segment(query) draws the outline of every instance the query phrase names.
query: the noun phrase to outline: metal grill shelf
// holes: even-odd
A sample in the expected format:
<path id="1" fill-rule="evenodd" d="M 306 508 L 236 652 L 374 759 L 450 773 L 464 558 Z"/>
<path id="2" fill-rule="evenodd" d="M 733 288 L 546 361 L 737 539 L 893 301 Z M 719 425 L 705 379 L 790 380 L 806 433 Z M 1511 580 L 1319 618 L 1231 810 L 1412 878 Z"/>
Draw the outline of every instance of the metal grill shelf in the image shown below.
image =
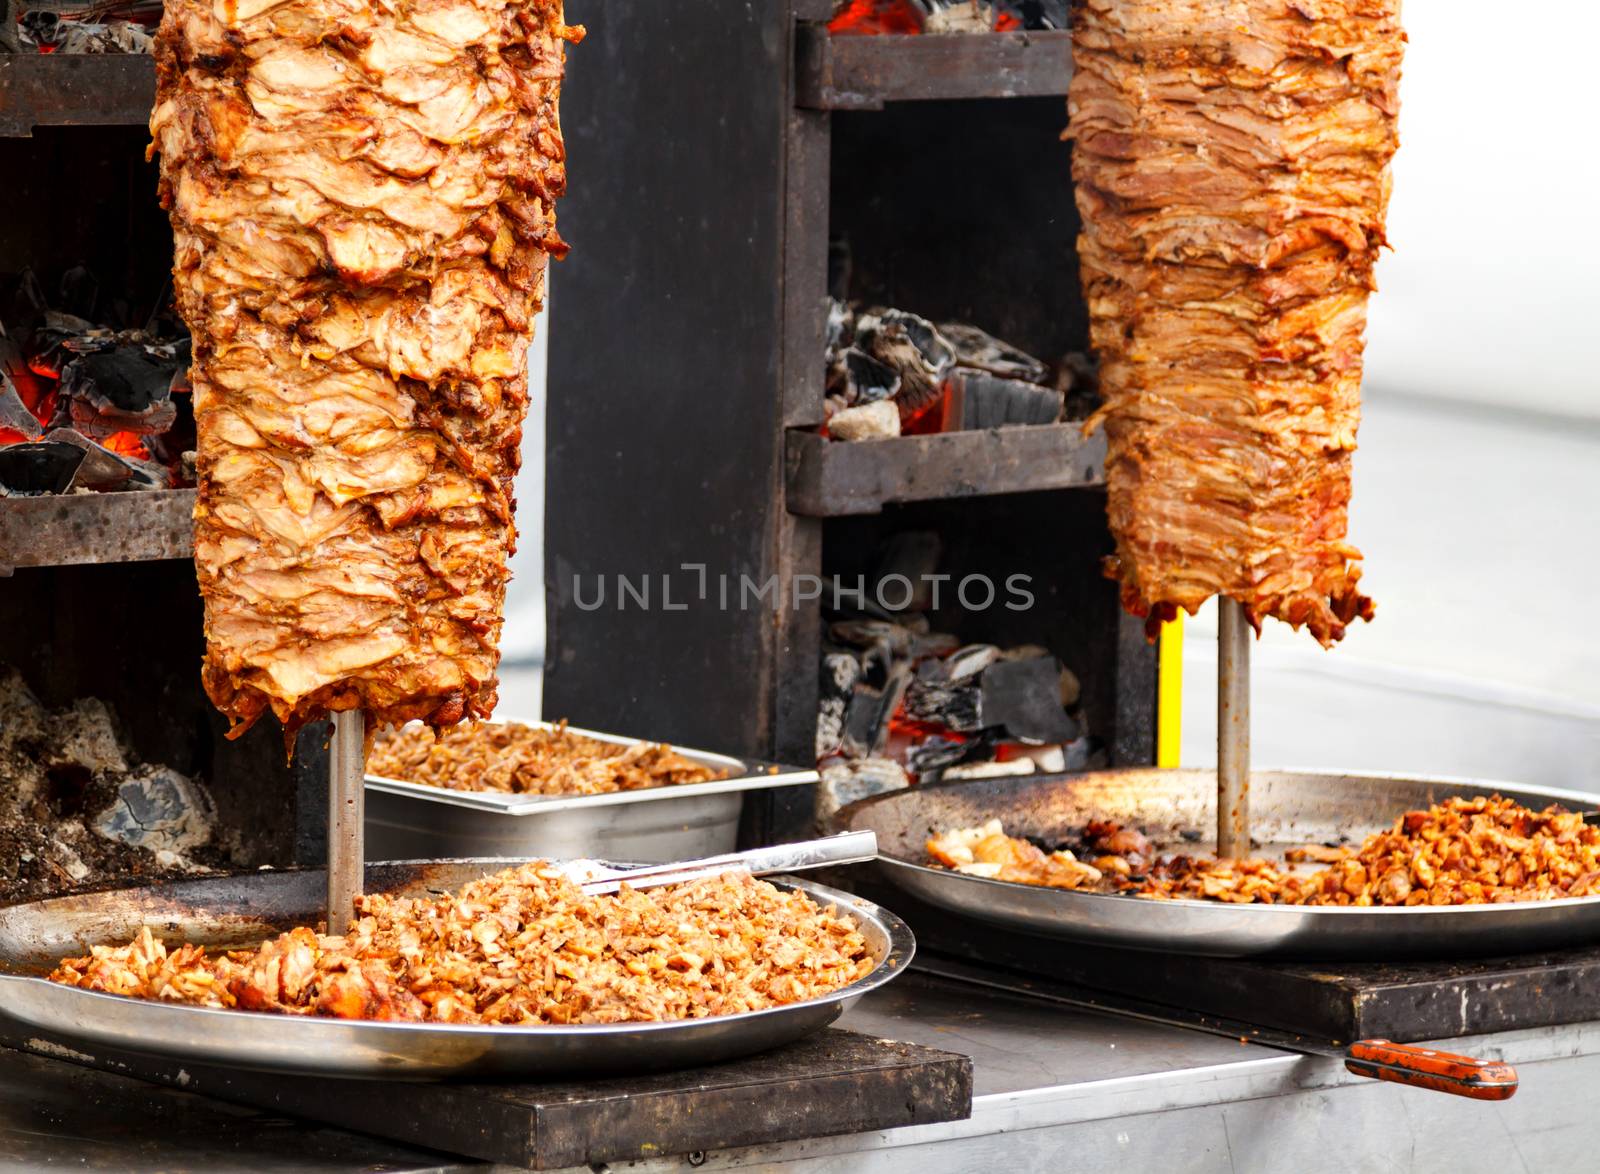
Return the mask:
<path id="1" fill-rule="evenodd" d="M 149 119 L 155 91 L 155 66 L 151 56 L 131 54 L 0 54 L 0 137 L 30 137 L 34 128 L 48 126 L 145 125 Z"/>
<path id="2" fill-rule="evenodd" d="M 9 574 L 14 568 L 181 559 L 192 557 L 195 489 L 183 489 L 7 498 L 0 501 L 0 575 Z"/>
<path id="3" fill-rule="evenodd" d="M 943 99 L 988 99 L 1066 95 L 1072 71 L 1069 31 L 1042 31 L 940 36 L 900 35 L 831 37 L 822 25 L 801 25 L 797 38 L 796 102 L 801 107 L 824 110 L 875 110 L 888 102 Z"/>
<path id="4" fill-rule="evenodd" d="M 1105 448 L 1103 433 L 1084 438 L 1081 423 L 1064 423 L 962 431 L 870 441 L 834 442 L 808 430 L 790 430 L 787 442 L 787 504 L 792 513 L 815 518 L 880 513 L 884 505 L 1102 485 Z"/>

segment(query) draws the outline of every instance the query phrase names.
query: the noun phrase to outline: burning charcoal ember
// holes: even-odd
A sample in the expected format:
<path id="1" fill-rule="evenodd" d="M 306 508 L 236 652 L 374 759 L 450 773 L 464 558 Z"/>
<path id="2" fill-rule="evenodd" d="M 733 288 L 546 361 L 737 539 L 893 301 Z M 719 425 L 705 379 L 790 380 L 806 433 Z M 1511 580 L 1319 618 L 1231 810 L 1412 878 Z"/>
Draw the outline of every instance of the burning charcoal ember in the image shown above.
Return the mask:
<path id="1" fill-rule="evenodd" d="M 959 428 L 973 430 L 1015 425 L 1040 425 L 1054 423 L 1062 417 L 1065 401 L 1063 393 L 1054 389 L 1016 380 L 1000 378 L 979 372 L 958 371 L 952 378 L 952 398 L 961 404 Z"/>
<path id="2" fill-rule="evenodd" d="M 942 771 L 941 780 L 945 782 L 1020 775 L 1034 773 L 1038 768 L 1032 759 L 1024 757 L 1003 761 L 998 760 L 981 762 L 960 763 L 947 767 Z"/>
<path id="3" fill-rule="evenodd" d="M 925 11 L 920 5 L 920 0 L 835 0 L 833 14 L 828 25 L 829 34 L 836 36 L 890 34 L 916 34 L 922 31 Z"/>
<path id="4" fill-rule="evenodd" d="M 1069 28 L 1068 0 L 1005 0 L 1001 5 L 1002 12 L 996 26 L 1003 25 L 1008 17 L 1015 20 L 1017 27 L 1028 30 L 1065 30 Z"/>
<path id="5" fill-rule="evenodd" d="M 1000 661 L 986 668 L 982 675 L 982 705 L 986 722 L 992 726 L 1001 726 L 1013 737 L 1041 743 L 1068 743 L 1078 738 L 1081 732 L 1077 722 L 1062 708 L 1060 701 L 1060 666 L 1054 657 L 1045 656 L 1024 660 Z"/>
<path id="6" fill-rule="evenodd" d="M 78 450 L 77 455 L 61 448 L 61 462 L 77 461 L 75 472 L 58 492 L 169 488 L 181 470 L 182 453 L 195 447 L 190 394 L 174 399 L 174 387 L 186 390 L 190 348 L 188 338 L 160 339 L 142 330 L 118 331 L 95 324 L 78 314 L 44 305 L 42 288 L 29 270 L 19 275 L 0 280 L 8 320 L 0 330 L 0 455 L 21 440 L 39 439 Z M 99 283 L 87 266 L 70 267 L 60 281 L 59 298 L 64 305 L 88 311 L 99 302 Z M 0 463 L 25 457 L 5 454 Z"/>
<path id="7" fill-rule="evenodd" d="M 145 488 L 166 488 L 169 480 L 165 469 L 151 463 L 124 456 L 105 447 L 68 428 L 54 428 L 45 437 L 50 442 L 73 446 L 84 455 L 69 488 L 99 491 Z"/>
<path id="8" fill-rule="evenodd" d="M 937 723 L 949 729 L 964 732 L 974 732 L 984 727 L 982 703 L 982 690 L 976 685 L 953 686 L 929 683 L 922 680 L 913 680 L 907 690 L 905 701 L 905 711 L 908 717 L 919 721 Z"/>
<path id="9" fill-rule="evenodd" d="M 837 353 L 829 368 L 826 389 L 829 394 L 843 400 L 847 406 L 865 405 L 894 398 L 900 391 L 902 384 L 900 376 L 886 364 L 855 347 L 847 347 Z"/>
<path id="10" fill-rule="evenodd" d="M 887 439 L 901 435 L 901 419 L 899 410 L 893 401 L 883 400 L 878 402 L 847 408 L 835 414 L 827 423 L 831 439 L 848 442 Z"/>
<path id="11" fill-rule="evenodd" d="M 880 757 L 848 760 L 836 760 L 823 766 L 820 771 L 820 785 L 817 790 L 816 810 L 819 820 L 825 819 L 846 805 L 875 795 L 906 788 L 910 782 L 906 770 L 894 760 Z"/>
<path id="12" fill-rule="evenodd" d="M 63 493 L 71 486 L 74 476 L 84 459 L 83 453 L 72 445 L 51 441 L 36 441 L 0 446 L 0 494 L 12 496 L 31 496 Z"/>
<path id="13" fill-rule="evenodd" d="M 939 324 L 938 329 L 955 350 L 955 367 L 983 372 L 1000 378 L 1018 380 L 1028 383 L 1045 384 L 1050 374 L 1048 365 L 972 325 L 956 322 Z"/>
<path id="14" fill-rule="evenodd" d="M 43 435 L 43 425 L 24 402 L 15 384 L 4 371 L 0 369 L 0 432 L 10 430 L 26 440 L 37 440 Z"/>
<path id="15" fill-rule="evenodd" d="M 849 701 L 862 674 L 862 668 L 857 656 L 848 652 L 830 652 L 823 655 L 819 686 L 819 703 L 816 740 L 816 756 L 819 761 L 839 751 L 842 745 L 845 715 Z"/>
<path id="16" fill-rule="evenodd" d="M 927 319 L 896 309 L 878 309 L 861 315 L 856 322 L 856 346 L 895 371 L 902 381 L 897 400 L 904 412 L 914 411 L 931 403 L 940 395 L 943 381 L 955 362 L 955 349 Z"/>
<path id="17" fill-rule="evenodd" d="M 891 721 L 900 704 L 910 680 L 909 668 L 902 666 L 892 670 L 882 690 L 863 684 L 857 685 L 846 707 L 841 744 L 843 750 L 850 757 L 869 757 L 881 753 L 889 738 Z"/>
<path id="18" fill-rule="evenodd" d="M 103 440 L 117 433 L 151 434 L 165 432 L 176 419 L 176 407 L 171 398 L 172 379 L 177 367 L 175 360 L 151 354 L 144 346 L 125 344 L 77 356 L 63 367 L 61 390 L 70 405 L 71 426 L 92 439 Z"/>
<path id="19" fill-rule="evenodd" d="M 209 796 L 189 778 L 165 766 L 142 766 L 125 777 L 117 787 L 113 801 L 93 820 L 92 829 L 104 838 L 154 852 L 181 853 L 205 844 L 212 836 L 214 816 Z"/>
<path id="20" fill-rule="evenodd" d="M 963 760 L 970 752 L 969 743 L 932 735 L 918 743 L 906 753 L 906 768 L 916 774 L 921 781 L 930 781 L 929 776 L 936 776 L 947 767 Z"/>

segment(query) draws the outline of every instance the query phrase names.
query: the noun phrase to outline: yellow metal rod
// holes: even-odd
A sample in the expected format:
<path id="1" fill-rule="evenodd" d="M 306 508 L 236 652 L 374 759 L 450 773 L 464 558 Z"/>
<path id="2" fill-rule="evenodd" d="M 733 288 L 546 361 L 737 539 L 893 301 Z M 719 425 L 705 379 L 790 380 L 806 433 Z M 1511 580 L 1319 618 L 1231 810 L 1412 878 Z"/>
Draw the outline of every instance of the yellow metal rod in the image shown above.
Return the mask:
<path id="1" fill-rule="evenodd" d="M 1180 764 L 1182 711 L 1184 626 L 1185 614 L 1180 610 L 1174 619 L 1163 624 L 1159 635 L 1158 658 L 1157 736 L 1156 765 L 1162 768 L 1177 768 Z"/>

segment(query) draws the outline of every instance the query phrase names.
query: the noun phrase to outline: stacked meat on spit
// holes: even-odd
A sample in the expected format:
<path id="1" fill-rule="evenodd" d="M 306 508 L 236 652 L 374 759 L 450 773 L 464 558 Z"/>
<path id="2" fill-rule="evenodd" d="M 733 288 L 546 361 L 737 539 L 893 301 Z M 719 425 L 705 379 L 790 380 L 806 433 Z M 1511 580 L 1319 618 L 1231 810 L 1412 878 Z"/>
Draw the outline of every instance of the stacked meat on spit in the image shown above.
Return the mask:
<path id="1" fill-rule="evenodd" d="M 1158 622 L 1218 594 L 1238 600 L 1256 626 L 1268 615 L 1308 629 L 1325 645 L 1341 639 L 1347 624 L 1374 611 L 1358 587 L 1360 554 L 1346 540 L 1366 309 L 1376 252 L 1383 245 L 1389 161 L 1396 148 L 1397 87 L 1404 38 L 1396 0 L 1076 0 L 1073 11 L 1074 72 L 1070 103 L 1077 199 L 1083 222 L 1079 250 L 1104 403 L 1110 519 L 1118 550 L 1111 564 L 1129 610 Z"/>
<path id="2" fill-rule="evenodd" d="M 400 7 L 335 0 L 168 0 L 158 42 L 159 93 L 151 124 L 176 240 L 175 299 L 193 334 L 199 487 L 194 548 L 209 637 L 203 678 L 210 696 L 241 731 L 270 709 L 290 730 L 331 710 L 363 709 L 379 723 L 420 718 L 440 726 L 492 710 L 507 559 L 514 545 L 512 481 L 527 398 L 524 360 L 549 258 L 565 250 L 554 226 L 554 202 L 564 188 L 564 153 L 556 111 L 566 42 L 581 32 L 564 26 L 560 0 L 426 0 Z"/>

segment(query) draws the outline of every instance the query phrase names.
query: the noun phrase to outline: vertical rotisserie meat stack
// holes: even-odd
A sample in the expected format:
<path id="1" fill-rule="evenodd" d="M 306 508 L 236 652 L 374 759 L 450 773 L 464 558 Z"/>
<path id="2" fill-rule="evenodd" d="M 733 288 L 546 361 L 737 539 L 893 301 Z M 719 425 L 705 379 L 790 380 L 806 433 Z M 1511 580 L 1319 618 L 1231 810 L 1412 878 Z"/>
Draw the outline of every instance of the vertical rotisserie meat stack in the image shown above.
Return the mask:
<path id="1" fill-rule="evenodd" d="M 200 458 L 194 552 L 206 614 L 205 688 L 239 733 L 269 709 L 291 730 L 331 710 L 364 709 L 378 724 L 420 718 L 441 726 L 492 711 L 508 556 L 514 547 L 512 484 L 527 397 L 524 361 L 550 255 L 563 253 L 553 214 L 566 177 L 557 110 L 565 42 L 582 33 L 564 26 L 560 0 L 405 0 L 392 6 L 341 0 L 168 0 L 157 44 L 159 90 L 151 127 L 176 240 L 174 297 L 194 336 L 193 378 Z"/>
<path id="2" fill-rule="evenodd" d="M 1082 230 L 1079 253 L 1103 395 L 1110 522 L 1118 549 L 1110 564 L 1128 609 L 1155 624 L 1216 594 L 1237 599 L 1257 626 L 1267 615 L 1308 628 L 1324 646 L 1338 640 L 1355 617 L 1370 618 L 1374 606 L 1358 589 L 1360 553 L 1346 542 L 1351 462 L 1358 422 L 1363 334 L 1374 259 L 1384 240 L 1389 161 L 1396 148 L 1397 89 L 1404 37 L 1393 0 L 1074 0 L 1070 127 Z"/>

